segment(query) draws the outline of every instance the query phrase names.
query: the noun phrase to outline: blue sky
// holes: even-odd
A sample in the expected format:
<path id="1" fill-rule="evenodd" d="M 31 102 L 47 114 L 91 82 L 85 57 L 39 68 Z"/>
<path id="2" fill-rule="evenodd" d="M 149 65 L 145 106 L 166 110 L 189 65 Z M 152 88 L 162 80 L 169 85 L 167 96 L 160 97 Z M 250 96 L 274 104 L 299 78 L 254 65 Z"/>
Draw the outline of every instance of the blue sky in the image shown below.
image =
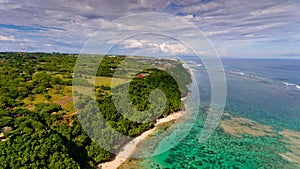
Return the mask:
<path id="1" fill-rule="evenodd" d="M 87 41 L 103 26 L 121 17 L 135 13 L 148 12 L 160 12 L 174 15 L 174 17 L 184 19 L 193 24 L 204 33 L 215 47 L 221 57 L 243 57 L 264 58 L 268 57 L 277 58 L 300 58 L 300 1 L 296 0 L 250 0 L 185 0 L 121 0 L 111 0 L 73 1 L 69 0 L 61 1 L 55 1 L 51 0 L 47 1 L 39 0 L 24 1 L 18 0 L 0 0 L 0 51 L 34 51 L 79 53 Z M 138 53 L 142 50 L 158 49 L 162 52 L 169 52 L 176 55 L 188 55 L 189 51 L 184 49 L 181 45 L 166 39 L 153 36 L 145 38 L 139 36 L 127 40 L 121 43 L 116 50 L 129 53 Z M 116 42 L 117 34 L 122 32 L 122 25 L 115 29 L 111 29 L 109 33 L 114 32 L 110 38 L 104 41 L 110 44 Z M 175 24 L 170 23 L 171 28 L 177 28 L 175 34 L 187 33 L 185 28 Z M 136 20 L 136 23 L 143 25 L 144 19 Z M 131 30 L 138 29 L 143 29 L 143 27 L 130 27 Z M 150 18 L 154 21 L 160 18 Z"/>

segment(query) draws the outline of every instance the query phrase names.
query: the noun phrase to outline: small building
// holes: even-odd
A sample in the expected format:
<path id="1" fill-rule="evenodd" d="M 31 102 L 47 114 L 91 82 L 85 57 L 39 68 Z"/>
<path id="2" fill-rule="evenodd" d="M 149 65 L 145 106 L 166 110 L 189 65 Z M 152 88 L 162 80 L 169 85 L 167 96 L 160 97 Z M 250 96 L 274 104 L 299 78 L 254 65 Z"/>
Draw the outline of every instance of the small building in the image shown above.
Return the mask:
<path id="1" fill-rule="evenodd" d="M 6 133 L 12 131 L 12 127 L 3 127 L 2 130 L 3 133 Z"/>
<path id="2" fill-rule="evenodd" d="M 143 78 L 149 75 L 150 74 L 145 73 L 141 73 L 136 76 L 139 78 Z"/>
<path id="3" fill-rule="evenodd" d="M 165 66 L 169 67 L 173 65 L 171 63 L 167 63 L 166 62 Z"/>

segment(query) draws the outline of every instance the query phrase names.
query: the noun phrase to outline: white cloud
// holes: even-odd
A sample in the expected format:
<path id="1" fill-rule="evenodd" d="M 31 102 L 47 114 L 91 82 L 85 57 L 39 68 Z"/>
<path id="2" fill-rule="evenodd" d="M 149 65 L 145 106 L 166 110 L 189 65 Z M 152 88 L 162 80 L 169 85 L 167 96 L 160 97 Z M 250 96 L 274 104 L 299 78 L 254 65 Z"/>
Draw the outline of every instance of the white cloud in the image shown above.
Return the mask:
<path id="1" fill-rule="evenodd" d="M 122 43 L 124 44 L 124 48 L 142 48 L 143 46 L 143 45 L 142 41 L 135 40 L 133 39 L 128 39 L 130 40 L 126 40 Z"/>
<path id="2" fill-rule="evenodd" d="M 0 35 L 0 41 L 16 41 L 14 36 L 8 36 Z"/>
<path id="3" fill-rule="evenodd" d="M 158 45 L 158 46 L 161 51 L 165 53 L 176 54 L 188 54 L 188 50 L 187 49 L 184 45 L 180 44 L 169 44 L 164 42 Z"/>
<path id="4" fill-rule="evenodd" d="M 13 1 L 3 0 L 0 3 L 1 25 L 10 25 L 7 27 L 0 27 L 0 40 L 5 43 L 13 49 L 18 50 L 12 42 L 22 39 L 28 39 L 21 42 L 27 44 L 28 49 L 36 49 L 39 44 L 49 44 L 52 46 L 44 46 L 47 51 L 60 49 L 62 50 L 66 49 L 79 52 L 84 43 L 100 28 L 104 25 L 121 16 L 138 12 L 165 12 L 177 15 L 194 23 L 201 30 L 218 46 L 228 44 L 222 48 L 223 53 L 230 55 L 232 51 L 240 46 L 249 45 L 248 41 L 254 42 L 263 40 L 271 44 L 274 37 L 284 37 L 289 38 L 289 42 L 300 41 L 300 31 L 299 27 L 300 23 L 300 1 L 290 0 L 268 0 L 264 1 L 260 0 L 244 1 L 239 0 L 213 1 L 207 1 L 203 3 L 197 0 L 188 0 L 184 1 L 172 0 L 154 0 L 150 1 L 140 0 L 126 0 L 120 1 L 116 0 L 76 1 L 67 0 L 58 2 L 53 0 L 45 1 L 25 1 L 17 0 Z M 124 48 L 128 49 L 148 47 L 156 48 L 164 52 L 184 53 L 188 51 L 181 47 L 166 41 L 154 41 L 152 46 L 146 44 L 152 41 L 144 42 L 140 40 L 130 41 L 124 44 Z M 135 29 L 142 30 L 144 22 L 150 22 L 149 20 L 136 20 L 142 24 L 132 27 L 123 23 L 114 31 L 120 31 L 126 29 L 134 31 Z M 183 25 L 170 24 L 173 29 L 169 31 L 180 31 L 185 29 Z M 30 28 L 38 28 L 39 26 L 46 27 L 59 28 L 62 30 L 42 28 L 30 32 Z M 193 35 L 185 31 L 187 38 L 194 39 Z M 11 28 L 11 25 L 19 26 L 19 28 Z M 154 22 L 160 18 L 155 18 L 151 20 Z M 25 26 L 28 30 L 20 30 Z M 240 43 L 230 43 L 230 41 L 236 41 Z M 107 43 L 111 42 L 108 36 Z M 159 29 L 159 26 L 152 29 Z M 18 37 L 16 40 L 14 36 Z"/>
<path id="5" fill-rule="evenodd" d="M 127 49 L 133 49 L 137 48 L 140 50 L 144 50 L 148 52 L 151 50 L 154 52 L 162 52 L 166 54 L 176 55 L 181 54 L 191 54 L 191 51 L 186 47 L 183 44 L 167 42 L 162 42 L 163 39 L 158 40 L 158 39 L 150 37 L 143 37 L 146 39 L 140 40 L 132 39 L 128 39 L 122 42 L 123 47 Z"/>
<path id="6" fill-rule="evenodd" d="M 190 19 L 195 17 L 192 15 L 185 15 L 187 16 L 183 16 L 184 18 L 189 19 Z"/>

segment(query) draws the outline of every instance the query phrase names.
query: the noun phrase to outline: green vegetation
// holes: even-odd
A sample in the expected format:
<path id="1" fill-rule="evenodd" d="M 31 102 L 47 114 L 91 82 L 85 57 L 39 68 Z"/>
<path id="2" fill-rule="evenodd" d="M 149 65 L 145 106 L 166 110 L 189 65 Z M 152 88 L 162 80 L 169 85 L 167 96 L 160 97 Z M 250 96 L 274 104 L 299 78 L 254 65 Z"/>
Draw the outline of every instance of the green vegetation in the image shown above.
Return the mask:
<path id="1" fill-rule="evenodd" d="M 91 76 L 82 73 L 74 74 L 73 70 L 77 57 L 76 55 L 54 53 L 50 54 L 42 53 L 0 53 L 0 131 L 4 136 L 0 138 L 0 168 L 94 168 L 99 163 L 112 159 L 113 155 L 93 142 L 83 129 L 82 125 L 96 125 L 105 130 L 104 122 L 97 121 L 97 115 L 90 113 L 94 107 L 90 97 L 82 95 L 87 88 L 92 86 Z M 127 136 L 134 137 L 153 127 L 153 121 L 148 119 L 155 115 L 164 116 L 181 109 L 182 105 L 180 98 L 187 93 L 186 85 L 191 82 L 190 76 L 178 61 L 148 59 L 154 64 L 160 67 L 166 63 L 172 64 L 168 69 L 172 76 L 166 71 L 155 69 L 146 69 L 132 75 L 134 69 L 123 71 L 123 76 L 114 79 L 115 84 L 111 85 L 111 79 L 119 64 L 126 58 L 125 56 L 115 57 L 105 56 L 97 72 L 95 91 L 97 104 L 108 125 Z M 137 116 L 137 118 L 144 119 L 146 123 L 139 123 L 131 121 L 118 112 L 112 100 L 111 88 L 124 90 L 129 84 L 130 101 L 134 108 L 140 111 L 151 110 L 149 95 L 151 91 L 158 88 L 166 94 L 167 103 L 162 115 L 158 115 L 158 111 L 153 110 L 151 115 L 146 118 Z M 80 111 L 77 117 L 72 101 L 72 76 L 80 77 L 76 84 L 80 86 L 81 92 L 75 93 L 81 100 L 75 105 Z M 139 60 L 131 58 L 130 66 L 134 68 L 141 64 Z M 119 144 L 116 149 L 120 148 L 127 140 L 119 140 Z M 146 72 L 147 76 L 141 78 L 136 75 Z M 129 105 L 125 104 L 121 107 L 126 111 Z M 91 122 L 85 121 L 92 117 L 96 120 Z"/>

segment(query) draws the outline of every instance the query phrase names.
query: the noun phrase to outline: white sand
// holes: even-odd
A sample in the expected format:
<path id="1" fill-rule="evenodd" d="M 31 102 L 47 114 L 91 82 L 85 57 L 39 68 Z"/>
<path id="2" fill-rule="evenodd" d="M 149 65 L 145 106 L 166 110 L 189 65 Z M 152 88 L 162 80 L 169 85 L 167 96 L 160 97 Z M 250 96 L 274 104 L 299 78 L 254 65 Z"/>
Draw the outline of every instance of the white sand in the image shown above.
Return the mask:
<path id="1" fill-rule="evenodd" d="M 188 73 L 189 72 L 191 76 L 194 76 L 194 69 L 188 69 Z"/>
<path id="2" fill-rule="evenodd" d="M 143 133 L 139 136 L 135 138 L 127 144 L 126 144 L 121 152 L 117 155 L 113 161 L 102 163 L 98 165 L 98 168 L 107 169 L 116 169 L 132 155 L 137 145 L 144 140 L 151 134 L 153 133 L 153 131 L 158 127 L 154 127 L 154 128 Z M 181 111 L 170 114 L 169 116 L 156 120 L 155 126 L 156 126 L 163 123 L 170 122 L 170 121 L 178 119 L 184 113 Z"/>

